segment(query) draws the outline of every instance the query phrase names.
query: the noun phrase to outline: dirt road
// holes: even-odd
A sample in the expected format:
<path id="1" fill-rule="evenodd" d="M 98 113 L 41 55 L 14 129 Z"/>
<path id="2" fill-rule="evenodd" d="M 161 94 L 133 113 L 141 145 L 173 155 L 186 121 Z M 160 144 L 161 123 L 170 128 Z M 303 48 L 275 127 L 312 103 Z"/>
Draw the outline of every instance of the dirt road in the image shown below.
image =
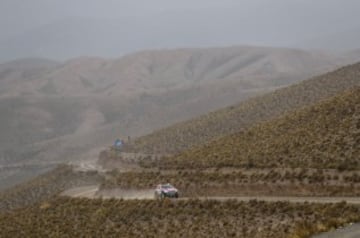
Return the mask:
<path id="1" fill-rule="evenodd" d="M 98 186 L 96 185 L 92 185 L 94 186 L 87 186 L 75 188 L 64 191 L 61 195 L 64 196 L 76 197 L 89 198 L 93 198 L 97 197 L 95 195 L 98 190 Z"/>
<path id="2" fill-rule="evenodd" d="M 77 197 L 92 198 L 102 198 L 107 199 L 111 198 L 124 199 L 154 199 L 154 189 L 133 190 L 117 189 L 102 190 L 98 190 L 98 186 L 94 185 L 95 186 L 90 186 L 82 187 L 71 189 L 66 191 L 61 194 L 63 196 Z M 301 203 L 305 202 L 314 203 L 338 203 L 344 201 L 350 204 L 356 204 L 360 205 L 360 197 L 285 197 L 267 196 L 265 197 L 247 196 L 225 197 L 217 196 L 212 197 L 186 197 L 180 198 L 181 200 L 195 198 L 204 200 L 209 199 L 213 200 L 224 201 L 231 199 L 239 201 L 243 201 L 258 200 L 270 202 L 284 202 Z"/>
<path id="3" fill-rule="evenodd" d="M 99 198 L 108 199 L 112 198 L 121 199 L 152 199 L 154 198 L 154 194 L 153 189 L 135 190 L 114 189 L 108 190 L 103 190 L 99 191 L 97 185 L 92 185 L 94 186 L 87 186 L 70 189 L 65 191 L 60 195 L 65 196 L 66 196 L 82 198 L 93 198 L 91 199 Z"/>

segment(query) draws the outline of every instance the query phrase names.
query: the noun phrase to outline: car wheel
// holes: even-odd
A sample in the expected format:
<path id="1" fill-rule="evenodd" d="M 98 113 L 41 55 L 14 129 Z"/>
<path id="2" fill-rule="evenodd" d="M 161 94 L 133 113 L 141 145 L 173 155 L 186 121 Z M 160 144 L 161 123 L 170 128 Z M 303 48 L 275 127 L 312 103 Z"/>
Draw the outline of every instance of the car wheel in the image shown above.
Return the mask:
<path id="1" fill-rule="evenodd" d="M 165 198 L 165 194 L 163 193 L 161 193 L 160 198 L 163 199 Z"/>
<path id="2" fill-rule="evenodd" d="M 179 194 L 177 192 L 175 195 L 175 198 L 178 198 L 179 196 Z"/>

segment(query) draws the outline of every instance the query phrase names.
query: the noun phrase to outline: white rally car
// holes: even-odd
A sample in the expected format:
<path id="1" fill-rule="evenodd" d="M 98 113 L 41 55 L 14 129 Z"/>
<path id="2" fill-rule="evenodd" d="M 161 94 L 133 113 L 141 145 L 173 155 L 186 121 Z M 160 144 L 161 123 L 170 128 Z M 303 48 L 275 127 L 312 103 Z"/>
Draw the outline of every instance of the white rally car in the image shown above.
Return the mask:
<path id="1" fill-rule="evenodd" d="M 157 186 L 155 190 L 155 199 L 159 199 L 160 198 L 162 199 L 167 197 L 170 198 L 178 198 L 179 196 L 179 194 L 178 189 L 177 189 L 173 186 L 171 184 L 167 183 L 168 184 L 161 184 L 157 185 Z"/>

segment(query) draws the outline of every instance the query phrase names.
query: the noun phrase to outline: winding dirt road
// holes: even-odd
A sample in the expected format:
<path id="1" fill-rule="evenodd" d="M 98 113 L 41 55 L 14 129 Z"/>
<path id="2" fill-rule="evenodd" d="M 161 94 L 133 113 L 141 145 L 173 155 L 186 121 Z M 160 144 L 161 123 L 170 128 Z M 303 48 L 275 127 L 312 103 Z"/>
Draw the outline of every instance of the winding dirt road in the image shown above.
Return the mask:
<path id="1" fill-rule="evenodd" d="M 90 198 L 101 198 L 108 199 L 112 198 L 121 199 L 154 199 L 154 189 L 132 190 L 119 189 L 99 190 L 97 185 L 93 186 L 80 187 L 72 189 L 66 191 L 61 194 L 63 196 L 77 197 Z M 314 203 L 337 203 L 345 201 L 350 204 L 355 204 L 360 205 L 360 197 L 292 197 L 286 196 L 282 197 L 270 196 L 243 196 L 229 197 L 216 196 L 212 197 L 184 197 L 180 198 L 181 200 L 194 198 L 204 200 L 209 199 L 213 200 L 224 201 L 232 199 L 239 201 L 244 201 L 257 200 L 269 202 L 284 202 L 301 203 L 305 202 Z"/>

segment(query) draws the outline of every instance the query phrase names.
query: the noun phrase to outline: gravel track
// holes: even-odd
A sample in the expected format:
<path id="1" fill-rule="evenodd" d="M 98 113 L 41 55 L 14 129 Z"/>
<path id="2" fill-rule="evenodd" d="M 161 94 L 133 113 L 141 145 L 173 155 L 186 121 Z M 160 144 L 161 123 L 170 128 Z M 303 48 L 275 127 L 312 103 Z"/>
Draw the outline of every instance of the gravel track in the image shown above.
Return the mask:
<path id="1" fill-rule="evenodd" d="M 124 199 L 154 199 L 154 189 L 144 189 L 140 190 L 132 189 L 117 189 L 99 190 L 97 185 L 92 186 L 87 186 L 70 189 L 66 191 L 61 194 L 63 196 L 77 197 L 90 198 L 103 198 L 107 199 L 111 198 Z M 178 199 L 184 200 L 189 199 L 200 199 L 204 200 L 208 199 L 215 200 L 224 201 L 232 199 L 234 200 L 243 201 L 258 200 L 270 202 L 286 202 L 301 203 L 305 202 L 314 203 L 337 203 L 345 201 L 350 204 L 360 205 L 360 197 L 308 197 L 272 196 L 233 196 L 229 197 L 215 196 L 210 197 L 183 197 Z"/>

